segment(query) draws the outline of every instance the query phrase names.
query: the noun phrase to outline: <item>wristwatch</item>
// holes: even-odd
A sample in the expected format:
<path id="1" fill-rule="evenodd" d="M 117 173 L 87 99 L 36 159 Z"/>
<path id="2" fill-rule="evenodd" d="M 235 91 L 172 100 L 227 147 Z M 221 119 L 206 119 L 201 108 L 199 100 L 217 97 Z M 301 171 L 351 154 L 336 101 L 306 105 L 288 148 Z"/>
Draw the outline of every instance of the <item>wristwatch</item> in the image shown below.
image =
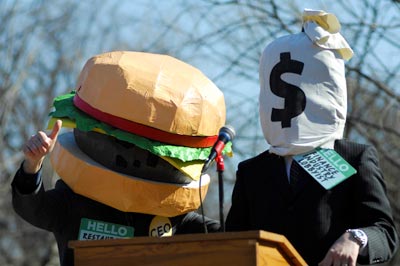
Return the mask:
<path id="1" fill-rule="evenodd" d="M 360 229 L 348 229 L 345 231 L 351 234 L 352 239 L 360 245 L 360 247 L 365 247 L 367 243 L 368 239 L 367 234 L 366 236 L 365 232 Z"/>

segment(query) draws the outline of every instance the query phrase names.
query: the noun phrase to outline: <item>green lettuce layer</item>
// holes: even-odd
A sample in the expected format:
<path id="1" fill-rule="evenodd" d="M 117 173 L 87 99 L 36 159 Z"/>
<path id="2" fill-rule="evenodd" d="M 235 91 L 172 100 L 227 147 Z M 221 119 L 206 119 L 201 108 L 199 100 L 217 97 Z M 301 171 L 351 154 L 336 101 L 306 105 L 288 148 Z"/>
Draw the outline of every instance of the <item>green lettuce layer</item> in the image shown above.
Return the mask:
<path id="1" fill-rule="evenodd" d="M 74 106 L 73 102 L 73 98 L 75 94 L 75 90 L 70 93 L 59 96 L 54 99 L 53 105 L 55 109 L 48 115 L 54 118 L 68 118 L 75 121 L 77 128 L 83 131 L 91 131 L 97 128 L 118 139 L 124 141 L 131 143 L 156 155 L 170 157 L 180 159 L 181 161 L 206 160 L 210 153 L 212 147 L 204 148 L 197 148 L 171 145 L 148 139 L 116 128 L 91 117 Z M 230 142 L 226 144 L 222 153 L 230 155 L 232 154 L 232 144 Z"/>

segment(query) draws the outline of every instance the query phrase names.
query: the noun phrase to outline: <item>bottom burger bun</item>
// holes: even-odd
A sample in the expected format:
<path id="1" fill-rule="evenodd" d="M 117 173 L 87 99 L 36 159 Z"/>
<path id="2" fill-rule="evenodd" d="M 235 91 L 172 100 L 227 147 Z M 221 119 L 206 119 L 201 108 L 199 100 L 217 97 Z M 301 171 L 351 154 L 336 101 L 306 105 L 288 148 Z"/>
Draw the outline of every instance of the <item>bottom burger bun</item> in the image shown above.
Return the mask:
<path id="1" fill-rule="evenodd" d="M 54 148 L 50 158 L 54 169 L 61 178 L 74 192 L 122 211 L 127 212 L 136 212 L 171 217 L 186 213 L 198 209 L 201 203 L 200 199 L 205 198 L 211 178 L 206 174 L 198 181 L 193 181 L 188 184 L 176 184 L 146 180 L 136 177 L 116 172 L 103 166 L 92 159 L 83 152 L 77 145 L 72 132 L 68 132 L 58 136 L 58 140 Z"/>

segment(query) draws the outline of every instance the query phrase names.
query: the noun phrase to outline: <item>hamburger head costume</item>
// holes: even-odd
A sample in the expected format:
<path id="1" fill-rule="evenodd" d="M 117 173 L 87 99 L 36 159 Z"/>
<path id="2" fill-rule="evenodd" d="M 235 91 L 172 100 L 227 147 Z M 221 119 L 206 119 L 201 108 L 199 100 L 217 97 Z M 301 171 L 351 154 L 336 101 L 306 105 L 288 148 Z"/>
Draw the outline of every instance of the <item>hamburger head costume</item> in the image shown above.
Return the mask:
<path id="1" fill-rule="evenodd" d="M 88 60 L 80 74 L 75 90 L 72 93 L 55 98 L 49 128 L 56 119 L 63 119 L 63 126 L 71 127 L 74 131 L 60 135 L 51 155 L 51 161 L 55 170 L 61 178 L 74 192 L 125 212 L 136 212 L 171 217 L 193 211 L 200 206 L 199 192 L 205 198 L 210 180 L 208 174 L 203 175 L 200 182 L 201 169 L 210 152 L 211 148 L 217 139 L 219 129 L 224 125 L 226 112 L 223 93 L 197 69 L 175 58 L 165 55 L 138 52 L 116 51 L 98 55 Z M 227 145 L 223 152 L 231 154 L 231 145 Z"/>

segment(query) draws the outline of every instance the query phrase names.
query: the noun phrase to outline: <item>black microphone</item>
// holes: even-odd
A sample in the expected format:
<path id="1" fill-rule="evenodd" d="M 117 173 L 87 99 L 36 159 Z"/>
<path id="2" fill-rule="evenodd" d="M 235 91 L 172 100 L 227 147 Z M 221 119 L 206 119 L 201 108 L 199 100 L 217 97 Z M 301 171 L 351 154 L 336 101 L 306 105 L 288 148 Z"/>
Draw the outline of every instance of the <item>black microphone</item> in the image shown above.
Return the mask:
<path id="1" fill-rule="evenodd" d="M 217 155 L 221 153 L 224 148 L 226 143 L 233 140 L 233 139 L 235 135 L 235 131 L 232 126 L 227 125 L 222 127 L 219 131 L 219 135 L 217 140 L 212 148 L 209 156 L 204 165 L 202 169 L 202 173 L 204 173 L 208 168 L 212 162 L 217 156 Z"/>

